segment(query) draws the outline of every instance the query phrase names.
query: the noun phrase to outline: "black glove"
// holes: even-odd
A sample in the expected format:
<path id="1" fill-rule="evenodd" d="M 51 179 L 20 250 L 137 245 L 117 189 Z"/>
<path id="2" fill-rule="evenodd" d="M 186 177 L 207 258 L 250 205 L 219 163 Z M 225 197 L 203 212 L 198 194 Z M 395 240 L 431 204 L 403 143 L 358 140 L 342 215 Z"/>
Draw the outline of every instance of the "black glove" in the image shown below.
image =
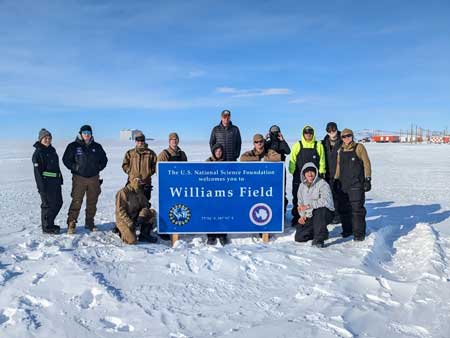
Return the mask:
<path id="1" fill-rule="evenodd" d="M 371 177 L 366 177 L 364 183 L 364 190 L 365 192 L 369 192 L 371 189 Z"/>
<path id="2" fill-rule="evenodd" d="M 334 179 L 333 182 L 333 190 L 336 191 L 340 190 L 341 186 L 341 184 L 339 180 L 338 179 Z"/>

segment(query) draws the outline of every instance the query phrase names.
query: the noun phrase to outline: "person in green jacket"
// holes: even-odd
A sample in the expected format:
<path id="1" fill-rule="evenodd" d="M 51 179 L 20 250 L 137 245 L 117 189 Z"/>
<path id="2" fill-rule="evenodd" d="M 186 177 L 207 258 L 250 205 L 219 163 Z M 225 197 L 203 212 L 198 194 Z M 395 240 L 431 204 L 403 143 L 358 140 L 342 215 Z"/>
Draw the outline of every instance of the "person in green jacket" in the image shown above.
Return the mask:
<path id="1" fill-rule="evenodd" d="M 313 162 L 318 169 L 319 167 L 319 176 L 324 177 L 326 170 L 325 152 L 322 143 L 316 140 L 314 128 L 308 125 L 303 128 L 301 139 L 294 144 L 291 151 L 289 165 L 289 172 L 293 175 L 292 190 L 292 213 L 293 217 L 291 225 L 296 226 L 298 222 L 299 214 L 297 209 L 298 199 L 297 195 L 301 182 L 301 170 L 304 165 L 309 162 Z"/>

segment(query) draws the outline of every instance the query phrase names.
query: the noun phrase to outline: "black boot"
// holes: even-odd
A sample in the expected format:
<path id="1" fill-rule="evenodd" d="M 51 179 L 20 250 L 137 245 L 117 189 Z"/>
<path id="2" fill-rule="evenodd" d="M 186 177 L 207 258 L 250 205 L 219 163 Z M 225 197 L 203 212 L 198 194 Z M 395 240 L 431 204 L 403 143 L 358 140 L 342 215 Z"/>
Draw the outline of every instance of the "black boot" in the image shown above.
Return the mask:
<path id="1" fill-rule="evenodd" d="M 50 234 L 60 234 L 60 227 L 56 225 L 53 225 L 49 226 L 43 227 L 43 233 Z"/>
<path id="2" fill-rule="evenodd" d="M 323 241 L 321 241 L 313 240 L 311 245 L 315 247 L 322 248 L 326 247 L 325 246 Z"/>
<path id="3" fill-rule="evenodd" d="M 154 236 L 148 235 L 144 235 L 140 234 L 138 237 L 138 241 L 141 242 L 153 243 L 157 243 L 158 242 L 158 238 Z"/>

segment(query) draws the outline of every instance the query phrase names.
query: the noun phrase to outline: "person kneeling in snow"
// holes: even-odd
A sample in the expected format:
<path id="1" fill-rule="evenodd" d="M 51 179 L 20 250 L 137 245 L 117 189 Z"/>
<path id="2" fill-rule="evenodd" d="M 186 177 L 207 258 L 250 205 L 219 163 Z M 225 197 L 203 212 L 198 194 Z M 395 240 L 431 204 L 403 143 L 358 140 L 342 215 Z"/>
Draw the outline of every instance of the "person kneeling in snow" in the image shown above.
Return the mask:
<path id="1" fill-rule="evenodd" d="M 157 238 L 151 235 L 151 230 L 155 221 L 155 211 L 150 208 L 150 204 L 144 193 L 142 186 L 145 184 L 140 177 L 133 177 L 127 185 L 118 192 L 116 196 L 116 227 L 113 231 L 119 234 L 122 240 L 128 244 L 134 244 L 138 241 L 141 241 L 153 243 L 157 242 Z M 136 230 L 140 229 L 139 237 L 136 236 Z"/>
<path id="2" fill-rule="evenodd" d="M 304 242 L 312 240 L 312 246 L 324 247 L 324 242 L 328 237 L 328 232 L 327 225 L 333 220 L 334 212 L 334 207 L 332 195 L 330 187 L 328 183 L 317 175 L 318 170 L 314 163 L 308 162 L 303 167 L 301 171 L 301 182 L 298 193 L 298 210 L 300 215 L 295 236 L 295 241 L 300 242 Z"/>

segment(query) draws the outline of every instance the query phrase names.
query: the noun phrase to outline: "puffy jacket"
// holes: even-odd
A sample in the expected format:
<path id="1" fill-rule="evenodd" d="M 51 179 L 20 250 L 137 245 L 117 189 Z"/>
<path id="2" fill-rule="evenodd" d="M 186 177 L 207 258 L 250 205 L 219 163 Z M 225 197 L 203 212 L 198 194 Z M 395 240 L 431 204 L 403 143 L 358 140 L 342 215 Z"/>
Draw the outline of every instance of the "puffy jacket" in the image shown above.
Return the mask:
<path id="1" fill-rule="evenodd" d="M 277 161 L 282 161 L 284 162 L 286 158 L 286 155 L 290 154 L 291 150 L 288 144 L 285 140 L 281 141 L 275 135 L 271 133 L 267 139 L 265 141 L 265 149 L 267 153 L 271 149 L 273 154 L 274 151 L 280 155 L 280 159 Z M 275 156 L 272 157 L 275 158 Z"/>
<path id="2" fill-rule="evenodd" d="M 136 177 L 140 176 L 143 181 L 147 184 L 151 184 L 151 176 L 156 173 L 156 168 L 157 158 L 156 154 L 153 150 L 149 149 L 147 144 L 142 148 L 138 148 L 136 147 L 127 151 L 125 155 L 123 160 L 122 167 L 125 173 L 130 177 Z"/>
<path id="3" fill-rule="evenodd" d="M 317 167 L 311 162 L 304 165 L 301 171 L 301 178 L 302 182 L 299 187 L 298 194 L 298 205 L 310 205 L 313 209 L 317 209 L 322 207 L 326 207 L 331 211 L 335 211 L 331 190 L 329 184 L 323 179 L 316 175 L 315 179 L 312 184 L 308 187 L 306 179 L 304 175 L 304 170 L 308 167 L 312 167 L 316 168 L 317 173 Z"/>
<path id="4" fill-rule="evenodd" d="M 48 147 L 46 147 L 39 142 L 34 143 L 35 150 L 32 157 L 32 161 L 34 166 L 34 174 L 37 187 L 39 192 L 44 192 L 45 188 L 48 183 L 54 183 L 62 185 L 63 184 L 63 180 L 59 164 L 59 158 L 54 147 L 51 145 Z"/>
<path id="5" fill-rule="evenodd" d="M 297 165 L 297 158 L 301 149 L 301 148 L 310 149 L 314 149 L 316 143 L 316 150 L 319 156 L 319 174 L 325 174 L 326 170 L 325 153 L 324 148 L 321 142 L 316 140 L 315 131 L 312 140 L 308 141 L 304 138 L 303 131 L 307 126 L 302 129 L 302 135 L 301 140 L 296 142 L 293 146 L 291 151 L 289 165 L 289 171 L 292 175 L 296 171 Z M 301 142 L 302 148 L 300 145 Z"/>
<path id="6" fill-rule="evenodd" d="M 226 127 L 223 126 L 222 122 L 218 125 L 213 128 L 211 132 L 210 141 L 209 143 L 211 151 L 215 144 L 222 144 L 224 148 L 224 161 L 236 161 L 240 155 L 242 142 L 240 132 L 238 127 L 234 125 L 230 121 L 229 125 Z"/>
<path id="7" fill-rule="evenodd" d="M 131 227 L 137 220 L 139 216 L 145 219 L 149 218 L 148 216 L 152 213 L 149 202 L 142 191 L 136 191 L 132 189 L 128 184 L 127 186 L 121 189 L 116 195 L 116 209 L 115 214 L 118 227 L 122 226 Z"/>
<path id="8" fill-rule="evenodd" d="M 90 143 L 86 144 L 81 138 L 81 136 L 77 136 L 76 140 L 68 145 L 63 156 L 63 164 L 70 170 L 72 174 L 88 178 L 98 175 L 106 166 L 108 160 L 105 152 L 100 144 L 95 142 L 93 138 L 92 138 Z"/>

